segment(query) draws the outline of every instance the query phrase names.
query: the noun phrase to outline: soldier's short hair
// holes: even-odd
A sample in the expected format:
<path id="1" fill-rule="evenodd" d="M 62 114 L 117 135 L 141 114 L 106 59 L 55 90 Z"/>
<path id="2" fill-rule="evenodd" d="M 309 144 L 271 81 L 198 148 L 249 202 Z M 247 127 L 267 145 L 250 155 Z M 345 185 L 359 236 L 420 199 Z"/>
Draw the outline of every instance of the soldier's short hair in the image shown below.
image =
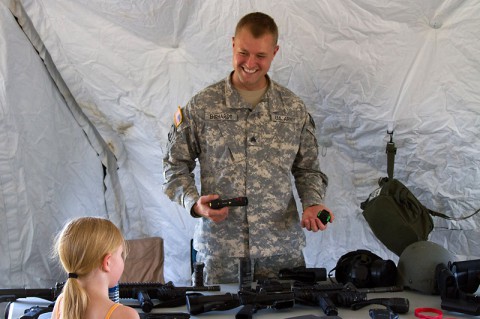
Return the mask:
<path id="1" fill-rule="evenodd" d="M 241 18 L 237 24 L 235 31 L 236 36 L 240 30 L 247 27 L 251 34 L 256 38 L 258 38 L 268 33 L 272 34 L 274 39 L 274 43 L 276 46 L 278 39 L 278 28 L 273 18 L 266 14 L 261 12 L 253 12 L 248 14 Z"/>

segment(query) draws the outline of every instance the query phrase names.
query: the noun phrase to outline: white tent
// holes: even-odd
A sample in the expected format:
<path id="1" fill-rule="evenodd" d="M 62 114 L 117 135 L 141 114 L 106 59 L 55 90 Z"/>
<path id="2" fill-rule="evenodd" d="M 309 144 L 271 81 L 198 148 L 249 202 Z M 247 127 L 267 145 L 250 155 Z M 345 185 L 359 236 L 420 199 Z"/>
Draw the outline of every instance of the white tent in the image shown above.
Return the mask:
<path id="1" fill-rule="evenodd" d="M 162 158 L 174 111 L 200 89 L 226 76 L 231 69 L 231 39 L 237 19 L 250 11 L 264 11 L 276 20 L 280 30 L 279 50 L 271 69 L 270 76 L 302 97 L 317 124 L 317 136 L 321 146 L 321 168 L 330 177 L 326 203 L 335 213 L 336 219 L 325 232 L 307 233 L 306 266 L 332 269 L 341 255 L 356 249 L 369 249 L 383 258 L 399 261 L 374 235 L 361 214 L 360 205 L 376 187 L 378 178 L 386 175 L 385 146 L 388 128 L 393 128 L 397 151 L 395 173 L 428 208 L 456 217 L 471 213 L 480 207 L 480 18 L 480 6 L 477 0 L 431 0 L 249 1 L 197 1 L 1 0 L 0 5 L 0 257 L 0 287 L 49 287 L 65 278 L 50 254 L 53 238 L 65 221 L 75 216 L 94 215 L 108 216 L 122 229 L 128 239 L 160 235 L 165 241 L 165 278 L 181 285 L 190 281 L 189 244 L 195 222 L 183 208 L 169 201 L 162 191 Z M 449 222 L 435 217 L 435 228 L 429 239 L 447 248 L 461 260 L 480 258 L 478 228 L 480 220 L 478 216 L 460 222 Z"/>

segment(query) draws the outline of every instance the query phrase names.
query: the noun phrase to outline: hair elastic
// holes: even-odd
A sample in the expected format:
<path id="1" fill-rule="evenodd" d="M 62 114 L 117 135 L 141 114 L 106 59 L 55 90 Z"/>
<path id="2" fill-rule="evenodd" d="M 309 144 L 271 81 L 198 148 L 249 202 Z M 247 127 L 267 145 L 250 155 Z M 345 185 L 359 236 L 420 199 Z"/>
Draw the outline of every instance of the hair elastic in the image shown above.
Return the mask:
<path id="1" fill-rule="evenodd" d="M 78 275 L 75 273 L 68 273 L 68 278 L 78 278 Z"/>

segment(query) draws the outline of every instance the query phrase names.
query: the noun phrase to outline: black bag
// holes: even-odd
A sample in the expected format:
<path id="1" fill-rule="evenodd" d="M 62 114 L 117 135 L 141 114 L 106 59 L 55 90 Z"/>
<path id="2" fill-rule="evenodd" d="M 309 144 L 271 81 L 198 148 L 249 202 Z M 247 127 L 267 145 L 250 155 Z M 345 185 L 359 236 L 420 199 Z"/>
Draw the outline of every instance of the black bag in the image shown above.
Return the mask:
<path id="1" fill-rule="evenodd" d="M 393 178 L 393 167 L 396 148 L 391 138 L 387 145 L 387 166 L 388 178 L 383 178 L 379 180 L 379 184 L 380 188 L 371 193 L 366 201 L 362 202 L 360 207 L 362 208 L 364 217 L 370 226 L 375 235 L 386 247 L 397 255 L 400 256 L 404 249 L 414 242 L 427 240 L 429 234 L 433 228 L 433 221 L 431 216 L 438 216 L 444 218 L 451 219 L 447 216 L 431 210 L 425 207 L 410 191 L 406 186 L 399 181 Z"/>

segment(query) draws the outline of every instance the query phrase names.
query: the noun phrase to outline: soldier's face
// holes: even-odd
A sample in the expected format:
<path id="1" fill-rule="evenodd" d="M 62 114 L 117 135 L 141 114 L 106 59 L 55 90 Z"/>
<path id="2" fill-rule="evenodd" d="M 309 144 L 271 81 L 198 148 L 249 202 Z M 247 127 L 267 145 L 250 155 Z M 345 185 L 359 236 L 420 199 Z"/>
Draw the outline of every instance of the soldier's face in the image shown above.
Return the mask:
<path id="1" fill-rule="evenodd" d="M 233 56 L 233 63 L 234 73 L 232 79 L 233 85 L 237 88 L 245 90 L 259 90 L 265 87 L 266 83 L 266 78 L 265 76 L 269 69 L 272 61 L 280 46 L 275 45 L 273 36 L 270 34 L 266 34 L 258 38 L 254 38 L 250 32 L 244 28 L 238 32 L 236 36 L 232 38 Z"/>

